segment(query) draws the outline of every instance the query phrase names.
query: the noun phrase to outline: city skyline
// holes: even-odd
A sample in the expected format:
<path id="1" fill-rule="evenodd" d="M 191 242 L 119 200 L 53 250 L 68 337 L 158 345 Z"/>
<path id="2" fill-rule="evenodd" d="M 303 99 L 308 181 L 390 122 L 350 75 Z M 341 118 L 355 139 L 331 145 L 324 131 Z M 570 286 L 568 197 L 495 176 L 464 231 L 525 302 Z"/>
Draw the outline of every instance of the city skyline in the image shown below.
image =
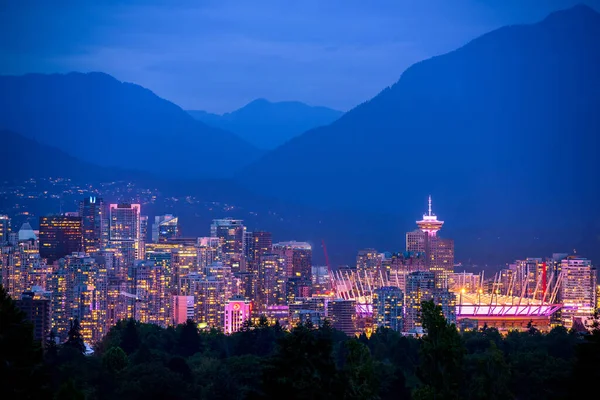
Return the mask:
<path id="1" fill-rule="evenodd" d="M 307 1 L 151 0 L 41 2 L 24 0 L 0 6 L 0 185 L 0 397 L 11 399 L 54 399 L 293 400 L 560 399 L 589 397 L 590 383 L 600 380 L 600 207 L 600 134 L 600 0 L 384 0 L 373 4 L 354 0 Z"/>
<path id="2" fill-rule="evenodd" d="M 217 328 L 231 334 L 239 330 L 246 321 L 265 317 L 269 324 L 277 323 L 284 327 L 293 326 L 294 321 L 309 321 L 317 326 L 330 319 L 334 327 L 351 336 L 365 332 L 369 335 L 381 325 L 406 334 L 421 333 L 420 308 L 423 301 L 434 300 L 450 323 L 469 324 L 474 320 L 499 329 L 523 329 L 531 319 L 540 330 L 561 324 L 569 328 L 590 318 L 597 306 L 597 273 L 591 261 L 581 256 L 555 253 L 552 257 L 519 259 L 491 277 L 458 270 L 461 266 L 454 263 L 454 242 L 437 234 L 444 224 L 433 211 L 432 196 L 428 196 L 428 211 L 416 222 L 417 230 L 407 232 L 405 252 L 388 253 L 369 248 L 357 249 L 355 265 L 321 267 L 313 262 L 314 245 L 296 241 L 274 241 L 270 232 L 248 230 L 243 220 L 232 218 L 214 219 L 208 228 L 210 237 L 186 237 L 181 235 L 178 217 L 170 214 L 157 216 L 151 234 L 147 225 L 148 217 L 139 203 L 104 203 L 103 198 L 87 197 L 80 201 L 80 211 L 40 218 L 40 233 L 8 232 L 6 222 L 2 224 L 4 242 L 0 262 L 1 282 L 11 295 L 27 299 L 30 308 L 41 302 L 49 302 L 45 325 L 37 330 L 48 333 L 50 328 L 59 338 L 65 336 L 74 317 L 80 322 L 84 340 L 89 343 L 100 341 L 112 325 L 129 318 L 165 327 L 192 319 L 202 328 Z M 0 220 L 10 222 L 10 217 L 3 216 Z M 496 307 L 506 311 L 497 314 Z"/>

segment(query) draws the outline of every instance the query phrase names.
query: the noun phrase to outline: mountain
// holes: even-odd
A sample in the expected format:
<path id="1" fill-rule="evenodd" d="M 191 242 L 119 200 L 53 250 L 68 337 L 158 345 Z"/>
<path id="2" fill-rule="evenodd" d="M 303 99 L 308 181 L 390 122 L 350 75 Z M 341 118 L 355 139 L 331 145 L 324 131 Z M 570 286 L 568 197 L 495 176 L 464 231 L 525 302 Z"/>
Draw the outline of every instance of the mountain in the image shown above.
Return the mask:
<path id="1" fill-rule="evenodd" d="M 31 74 L 20 76 L 0 76 L 0 128 L 18 132 L 43 144 L 53 145 L 70 154 L 97 165 L 144 170 L 165 176 L 180 177 L 218 177 L 227 176 L 260 156 L 260 151 L 234 134 L 208 126 L 194 119 L 176 105 L 157 96 L 149 90 L 134 84 L 121 82 L 110 76 L 102 73 L 70 73 L 49 75 Z"/>
<path id="2" fill-rule="evenodd" d="M 425 210 L 426 195 L 433 194 L 434 209 L 446 223 L 441 235 L 455 238 L 458 255 L 491 257 L 502 253 L 525 256 L 575 248 L 600 255 L 600 209 L 597 204 L 600 187 L 600 139 L 600 14 L 584 5 L 553 13 L 537 24 L 505 27 L 481 36 L 455 51 L 417 63 L 406 70 L 395 84 L 349 112 L 330 125 L 309 131 L 267 154 L 238 175 L 238 180 L 248 187 L 263 193 L 321 206 L 349 209 L 387 211 L 419 218 L 418 211 Z"/>
<path id="3" fill-rule="evenodd" d="M 0 182 L 18 182 L 29 179 L 48 178 L 66 178 L 77 179 L 89 182 L 109 181 L 116 180 L 146 181 L 152 179 L 151 175 L 143 172 L 126 170 L 110 167 L 100 167 L 72 156 L 55 147 L 43 144 L 14 132 L 6 130 L 0 130 L 0 136 L 2 144 L 7 151 L 2 152 L 2 163 L 5 167 L 0 169 Z"/>
<path id="4" fill-rule="evenodd" d="M 273 102 L 263 99 L 258 99 L 235 111 L 221 115 L 214 114 L 203 111 L 192 110 L 188 111 L 193 117 L 209 125 L 230 131 L 235 133 L 247 141 L 262 149 L 273 149 L 302 133 L 310 129 L 330 124 L 342 116 L 343 112 L 324 107 L 313 107 L 300 102 Z"/>

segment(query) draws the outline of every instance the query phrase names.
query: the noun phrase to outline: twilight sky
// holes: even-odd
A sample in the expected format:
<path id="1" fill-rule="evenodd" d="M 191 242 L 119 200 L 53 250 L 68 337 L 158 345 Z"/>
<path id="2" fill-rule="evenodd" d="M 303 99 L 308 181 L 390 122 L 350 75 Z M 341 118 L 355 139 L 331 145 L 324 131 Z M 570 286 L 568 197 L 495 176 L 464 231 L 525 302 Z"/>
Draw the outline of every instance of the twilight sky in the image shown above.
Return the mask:
<path id="1" fill-rule="evenodd" d="M 537 22 L 553 11 L 584 2 L 600 11 L 600 0 L 300 0 L 148 0 L 118 1 L 58 0 L 54 1 L 4 0 L 0 4 L 0 74 L 20 74 L 31 72 L 103 71 L 121 80 L 139 84 L 187 109 L 200 109 L 220 113 L 233 110 L 260 96 L 273 101 L 298 100 L 314 105 L 323 105 L 345 111 L 370 98 L 397 80 L 405 69 L 413 63 L 451 50 L 486 32 L 504 25 Z"/>

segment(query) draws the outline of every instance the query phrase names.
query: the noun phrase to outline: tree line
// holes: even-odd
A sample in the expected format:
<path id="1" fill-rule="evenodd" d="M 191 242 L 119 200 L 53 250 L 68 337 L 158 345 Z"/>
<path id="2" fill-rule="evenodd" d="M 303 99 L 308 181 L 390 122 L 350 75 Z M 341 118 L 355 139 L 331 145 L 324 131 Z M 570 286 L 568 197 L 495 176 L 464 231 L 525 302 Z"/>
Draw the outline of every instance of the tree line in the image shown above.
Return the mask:
<path id="1" fill-rule="evenodd" d="M 388 329 L 378 329 L 372 334 L 351 338 L 333 329 L 327 321 L 319 327 L 301 323 L 288 332 L 277 325 L 269 326 L 263 317 L 257 324 L 245 323 L 242 331 L 226 336 L 220 330 L 200 331 L 192 320 L 178 326 L 163 328 L 131 320 L 121 321 L 95 346 L 93 355 L 86 355 L 78 321 L 72 321 L 67 340 L 59 345 L 51 338 L 43 345 L 34 341 L 32 327 L 0 285 L 0 397 L 10 399 L 264 399 L 514 399 L 566 399 L 586 395 L 600 377 L 600 329 L 584 335 L 557 326 L 548 333 L 540 333 L 533 325 L 525 332 L 514 331 L 503 336 L 494 328 L 460 332 L 445 320 L 439 307 L 430 302 L 423 303 L 422 321 L 427 334 L 419 338 L 407 337 Z"/>

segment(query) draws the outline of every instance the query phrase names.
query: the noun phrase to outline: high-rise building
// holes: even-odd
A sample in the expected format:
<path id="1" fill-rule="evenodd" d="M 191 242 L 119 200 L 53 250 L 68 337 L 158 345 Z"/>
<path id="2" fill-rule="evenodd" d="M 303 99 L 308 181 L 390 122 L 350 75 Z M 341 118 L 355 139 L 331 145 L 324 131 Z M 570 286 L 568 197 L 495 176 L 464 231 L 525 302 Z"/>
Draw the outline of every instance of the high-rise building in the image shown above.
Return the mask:
<path id="1" fill-rule="evenodd" d="M 57 260 L 67 255 L 77 252 L 83 251 L 83 240 L 82 221 L 81 217 L 76 216 L 57 215 L 53 216 L 40 217 L 39 243 L 40 249 L 40 256 L 48 260 L 48 263 L 52 263 Z"/>
<path id="2" fill-rule="evenodd" d="M 454 292 L 450 291 L 446 288 L 436 288 L 434 292 L 434 302 L 436 305 L 441 307 L 442 313 L 445 318 L 449 324 L 456 324 L 456 296 Z"/>
<path id="3" fill-rule="evenodd" d="M 242 296 L 234 296 L 226 302 L 224 309 L 224 334 L 231 334 L 240 331 L 245 321 L 249 320 L 251 316 L 252 303 Z"/>
<path id="4" fill-rule="evenodd" d="M 254 272 L 257 270 L 261 255 L 272 253 L 272 236 L 271 232 L 261 231 L 256 231 L 252 232 L 247 232 L 245 236 L 245 248 L 247 264 L 247 270 L 250 272 Z"/>
<path id="5" fill-rule="evenodd" d="M 214 219 L 211 225 L 211 237 L 220 239 L 223 256 L 226 258 L 229 256 L 236 254 L 244 254 L 244 239 L 246 228 L 241 220 L 227 218 L 225 219 Z"/>
<path id="6" fill-rule="evenodd" d="M 97 198 L 94 196 L 89 196 L 80 202 L 79 215 L 82 220 L 83 246 L 84 251 L 89 254 L 100 251 L 104 246 L 104 241 L 106 238 L 106 228 L 105 224 L 106 220 L 105 216 L 104 203 L 102 198 Z"/>
<path id="7" fill-rule="evenodd" d="M 563 324 L 567 329 L 571 328 L 576 319 L 584 321 L 593 315 L 596 304 L 596 284 L 597 278 L 596 271 L 589 259 L 573 256 L 569 256 L 561 261 L 562 281 L 560 288 L 560 301 L 563 305 L 561 312 L 561 317 Z"/>
<path id="8" fill-rule="evenodd" d="M 152 242 L 156 243 L 170 240 L 171 239 L 180 237 L 180 234 L 178 222 L 178 218 L 170 214 L 165 215 L 155 216 L 154 222 L 152 225 Z"/>
<path id="9" fill-rule="evenodd" d="M 409 274 L 406 282 L 405 305 L 405 316 L 404 327 L 405 331 L 410 332 L 417 330 L 422 326 L 420 317 L 421 313 L 421 306 L 422 302 L 432 300 L 434 299 L 435 283 L 435 275 L 433 272 L 423 271 L 417 271 Z"/>
<path id="10" fill-rule="evenodd" d="M 224 317 L 223 308 L 227 300 L 232 297 L 235 286 L 235 280 L 229 266 L 219 262 L 210 265 L 201 273 L 191 273 L 181 278 L 181 284 L 180 295 L 194 296 L 195 300 L 194 320 L 201 326 L 219 328 L 223 327 L 224 321 Z"/>
<path id="11" fill-rule="evenodd" d="M 9 235 L 11 231 L 10 224 L 10 218 L 6 215 L 0 215 L 0 246 L 5 244 L 8 243 L 9 239 Z"/>
<path id="12" fill-rule="evenodd" d="M 198 257 L 198 271 L 202 271 L 209 265 L 220 260 L 221 258 L 221 243 L 219 238 L 207 237 L 201 237 L 197 239 Z"/>
<path id="13" fill-rule="evenodd" d="M 85 341 L 91 344 L 102 338 L 106 334 L 108 327 L 106 314 L 108 307 L 107 300 L 108 276 L 105 265 L 98 263 L 95 258 L 87 256 L 83 253 L 74 253 L 60 259 L 54 266 L 53 272 L 48 289 L 52 292 L 52 311 L 53 325 L 59 338 L 64 339 L 69 328 L 69 321 L 76 318 L 80 322 L 82 335 Z"/>
<path id="14" fill-rule="evenodd" d="M 423 219 L 417 222 L 418 230 L 406 233 L 406 251 L 414 253 L 425 253 L 425 267 L 435 275 L 435 284 L 437 288 L 443 288 L 447 286 L 448 275 L 453 272 L 454 264 L 454 242 L 450 239 L 444 239 L 437 236 L 437 232 L 442 228 L 444 221 L 438 220 L 436 215 L 432 213 L 432 209 L 431 196 L 429 196 L 429 204 L 428 213 L 423 215 Z"/>
<path id="15" fill-rule="evenodd" d="M 382 327 L 391 329 L 398 332 L 403 332 L 403 312 L 404 296 L 402 290 L 396 287 L 387 286 L 374 290 L 373 299 L 373 316 L 374 322 L 377 327 Z"/>
<path id="16" fill-rule="evenodd" d="M 357 332 L 356 302 L 352 300 L 335 299 L 328 302 L 327 309 L 327 317 L 331 322 L 333 328 L 342 332 L 349 336 L 355 336 Z"/>
<path id="17" fill-rule="evenodd" d="M 256 303 L 256 311 L 260 313 L 270 306 L 286 304 L 286 288 L 285 265 L 285 261 L 280 255 L 274 254 L 263 254 L 260 258 L 257 274 L 257 281 L 254 299 Z"/>
<path id="18" fill-rule="evenodd" d="M 110 204 L 109 209 L 109 247 L 113 248 L 118 250 L 120 261 L 122 268 L 127 268 L 132 265 L 135 260 L 143 259 L 142 234 L 141 217 L 140 212 L 141 208 L 139 204 L 120 203 L 122 204 Z"/>
<path id="19" fill-rule="evenodd" d="M 145 245 L 147 241 L 148 233 L 148 216 L 144 215 L 140 215 L 140 237 L 139 244 L 138 259 L 142 260 L 145 259 Z"/>
<path id="20" fill-rule="evenodd" d="M 312 248 L 310 244 L 305 242 L 290 241 L 273 244 L 273 253 L 279 255 L 286 260 L 286 275 L 288 278 L 295 277 L 299 277 L 310 282 L 312 278 Z"/>
<path id="21" fill-rule="evenodd" d="M 171 319 L 172 313 L 170 308 L 172 299 L 171 294 L 167 288 L 167 282 L 166 271 L 160 266 L 154 264 L 154 262 L 138 260 L 129 268 L 130 288 L 130 293 L 135 294 L 137 300 L 135 304 L 134 318 L 143 323 L 150 323 L 165 327 L 171 323 Z"/>
<path id="22" fill-rule="evenodd" d="M 359 251 L 357 255 L 356 262 L 356 266 L 357 272 L 361 277 L 368 276 L 371 281 L 374 277 L 379 281 L 379 273 L 381 268 L 382 260 L 382 256 L 377 250 L 370 248 L 372 249 L 364 249 Z"/>
<path id="23" fill-rule="evenodd" d="M 39 298 L 34 291 L 23 292 L 21 299 L 16 301 L 16 305 L 25 315 L 27 320 L 33 325 L 34 339 L 44 345 L 49 336 L 51 327 L 51 301 L 47 298 Z"/>
<path id="24" fill-rule="evenodd" d="M 179 294 L 180 288 L 181 278 L 191 273 L 199 272 L 198 263 L 198 249 L 196 246 L 182 245 L 178 245 L 178 247 L 172 251 L 172 262 L 171 264 L 173 277 L 172 284 L 169 288 L 175 293 Z"/>

